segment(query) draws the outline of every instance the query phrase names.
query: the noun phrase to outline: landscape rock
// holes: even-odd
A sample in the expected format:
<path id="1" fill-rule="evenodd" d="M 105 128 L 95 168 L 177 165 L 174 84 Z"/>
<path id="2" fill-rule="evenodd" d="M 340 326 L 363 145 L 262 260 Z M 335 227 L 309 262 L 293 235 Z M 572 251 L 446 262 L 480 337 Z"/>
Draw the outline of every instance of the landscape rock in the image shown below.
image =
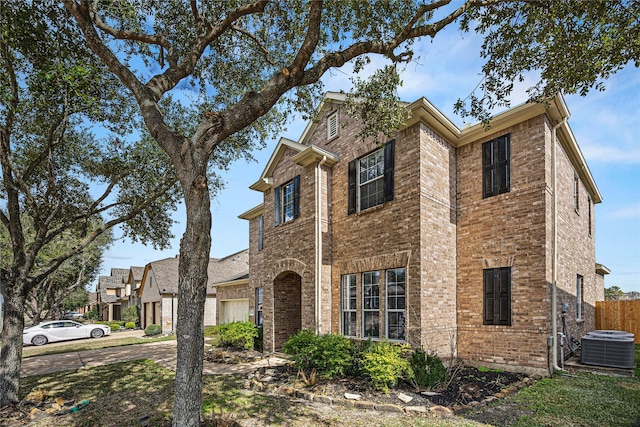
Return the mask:
<path id="1" fill-rule="evenodd" d="M 453 415 L 453 411 L 447 407 L 441 406 L 437 405 L 439 406 L 434 406 L 429 409 L 429 410 L 434 416 L 439 417 L 448 417 Z"/>
<path id="2" fill-rule="evenodd" d="M 390 404 L 376 404 L 374 408 L 381 411 L 394 412 L 400 412 L 400 413 L 404 412 L 404 410 L 401 406 Z"/>
<path id="3" fill-rule="evenodd" d="M 411 413 L 426 414 L 428 411 L 426 407 L 424 406 L 408 406 L 404 408 L 406 412 Z"/>
<path id="4" fill-rule="evenodd" d="M 440 395 L 440 393 L 431 391 L 425 391 L 420 393 L 423 395 L 428 396 L 436 396 Z"/>
<path id="5" fill-rule="evenodd" d="M 345 399 L 350 400 L 360 400 L 361 396 L 362 395 L 350 393 L 345 393 L 344 395 Z"/>
<path id="6" fill-rule="evenodd" d="M 413 399 L 414 398 L 403 393 L 399 393 L 397 396 L 402 402 L 407 403 L 411 402 Z"/>

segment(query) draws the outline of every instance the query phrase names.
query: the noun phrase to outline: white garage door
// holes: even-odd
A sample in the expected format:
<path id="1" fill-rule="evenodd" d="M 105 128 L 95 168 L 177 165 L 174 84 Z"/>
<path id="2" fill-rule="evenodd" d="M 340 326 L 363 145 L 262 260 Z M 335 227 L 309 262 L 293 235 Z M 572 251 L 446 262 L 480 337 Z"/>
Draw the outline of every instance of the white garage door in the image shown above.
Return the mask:
<path id="1" fill-rule="evenodd" d="M 249 314 L 249 299 L 238 299 L 236 300 L 224 300 L 220 302 L 220 317 L 219 315 L 220 324 L 227 323 L 235 321 L 244 321 L 248 320 Z"/>

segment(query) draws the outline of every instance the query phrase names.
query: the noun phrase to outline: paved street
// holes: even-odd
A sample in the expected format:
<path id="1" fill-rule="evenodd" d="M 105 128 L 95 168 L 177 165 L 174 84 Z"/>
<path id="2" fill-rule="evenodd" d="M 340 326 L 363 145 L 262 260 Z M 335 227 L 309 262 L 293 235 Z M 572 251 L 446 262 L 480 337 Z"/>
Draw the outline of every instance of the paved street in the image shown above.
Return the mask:
<path id="1" fill-rule="evenodd" d="M 114 363 L 133 360 L 148 359 L 153 361 L 168 369 L 175 371 L 177 357 L 176 352 L 176 340 L 134 345 L 99 349 L 24 358 L 22 362 L 21 376 L 27 376 L 44 374 L 61 371 L 79 369 L 85 367 L 99 366 Z M 203 371 L 204 375 L 222 375 L 245 374 L 253 371 L 259 367 L 269 365 L 274 366 L 284 364 L 285 360 L 276 357 L 272 357 L 255 362 L 235 365 L 213 363 L 205 361 Z"/>

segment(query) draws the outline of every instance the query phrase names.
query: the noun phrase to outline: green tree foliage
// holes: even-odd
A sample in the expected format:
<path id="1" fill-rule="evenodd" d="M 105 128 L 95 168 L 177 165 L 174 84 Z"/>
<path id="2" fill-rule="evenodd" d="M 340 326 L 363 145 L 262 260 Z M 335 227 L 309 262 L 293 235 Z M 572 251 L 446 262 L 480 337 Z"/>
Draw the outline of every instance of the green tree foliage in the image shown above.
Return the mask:
<path id="1" fill-rule="evenodd" d="M 456 105 L 460 111 L 486 120 L 495 106 L 508 104 L 514 81 L 533 71 L 540 74 L 540 83 L 531 88 L 531 96 L 538 101 L 560 90 L 583 93 L 629 62 L 638 60 L 640 2 L 628 0 L 558 0 L 536 1 L 483 0 L 418 2 L 407 0 L 286 1 L 195 1 L 95 2 L 87 0 L 72 0 L 64 2 L 84 36 L 87 45 L 126 87 L 137 104 L 150 135 L 171 159 L 183 192 L 187 218 L 181 246 L 177 332 L 178 352 L 173 423 L 182 426 L 199 426 L 201 403 L 202 342 L 204 295 L 210 246 L 210 166 L 227 168 L 232 160 L 251 157 L 251 151 L 279 132 L 292 113 L 310 117 L 322 91 L 321 77 L 331 70 L 354 61 L 355 72 L 363 70 L 369 55 L 381 55 L 390 65 L 375 76 L 379 84 L 366 84 L 355 79 L 354 115 L 364 120 L 363 138 L 384 133 L 401 121 L 399 106 L 389 104 L 389 99 L 397 103 L 397 66 L 415 60 L 411 46 L 423 37 L 434 38 L 446 26 L 459 25 L 463 32 L 474 31 L 486 40 L 481 53 L 486 60 L 484 78 L 477 91 Z M 386 114 L 397 114 L 395 119 L 386 118 Z M 384 111 L 384 120 L 375 112 Z"/>
<path id="2" fill-rule="evenodd" d="M 0 229 L 7 237 L 0 268 L 0 290 L 4 296 L 2 347 L 0 351 L 0 406 L 17 401 L 22 348 L 22 335 L 26 302 L 47 295 L 55 305 L 57 291 L 72 283 L 79 288 L 100 263 L 94 252 L 105 246 L 100 241 L 112 227 L 119 226 L 125 236 L 162 247 L 167 245 L 172 221 L 170 215 L 179 195 L 174 169 L 165 153 L 159 149 L 139 122 L 135 106 L 121 84 L 87 48 L 79 31 L 62 5 L 54 2 L 10 2 L 0 6 L 0 164 L 2 176 L 0 183 Z"/>
<path id="3" fill-rule="evenodd" d="M 133 305 L 126 308 L 122 311 L 122 320 L 126 322 L 131 322 L 135 324 L 139 323 L 139 310 L 137 306 Z"/>
<path id="4" fill-rule="evenodd" d="M 612 286 L 604 289 L 605 293 L 605 300 L 617 300 L 621 299 L 624 295 L 624 292 L 617 286 Z"/>

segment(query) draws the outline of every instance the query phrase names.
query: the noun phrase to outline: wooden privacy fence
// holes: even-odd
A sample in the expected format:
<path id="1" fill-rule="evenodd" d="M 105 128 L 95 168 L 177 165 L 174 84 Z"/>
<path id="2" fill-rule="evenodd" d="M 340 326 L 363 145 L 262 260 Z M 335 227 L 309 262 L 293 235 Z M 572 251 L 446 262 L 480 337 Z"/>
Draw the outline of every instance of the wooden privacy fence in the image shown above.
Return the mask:
<path id="1" fill-rule="evenodd" d="M 596 329 L 601 330 L 616 330 L 629 332 L 635 334 L 635 343 L 640 345 L 640 299 L 635 300 L 620 300 L 600 301 L 596 302 Z"/>

